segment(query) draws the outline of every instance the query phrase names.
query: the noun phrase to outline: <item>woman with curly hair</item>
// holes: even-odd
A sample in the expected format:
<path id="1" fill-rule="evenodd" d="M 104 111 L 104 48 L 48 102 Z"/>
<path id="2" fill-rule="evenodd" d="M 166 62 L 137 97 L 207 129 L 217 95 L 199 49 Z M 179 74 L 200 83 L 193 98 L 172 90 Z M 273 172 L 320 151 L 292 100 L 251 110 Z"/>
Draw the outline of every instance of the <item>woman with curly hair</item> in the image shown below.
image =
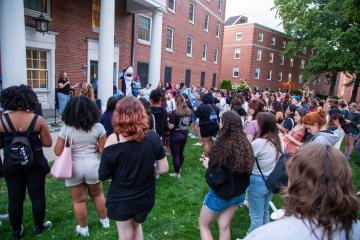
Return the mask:
<path id="1" fill-rule="evenodd" d="M 60 131 L 54 151 L 57 156 L 60 156 L 64 149 L 66 137 L 72 144 L 71 148 L 72 156 L 72 177 L 65 180 L 65 184 L 70 190 L 72 199 L 74 214 L 77 221 L 76 232 L 82 236 L 89 236 L 89 232 L 87 214 L 87 203 L 88 193 L 90 194 L 99 217 L 103 228 L 109 228 L 109 221 L 106 215 L 105 200 L 101 183 L 98 174 L 99 165 L 100 165 L 99 155 L 103 150 L 106 139 L 106 131 L 102 124 L 98 122 L 99 118 L 99 114 L 95 103 L 88 98 L 83 96 L 78 96 L 71 99 L 64 110 L 62 118 L 65 124 Z"/>
<path id="2" fill-rule="evenodd" d="M 254 157 L 251 145 L 247 139 L 243 130 L 240 117 L 236 112 L 228 111 L 223 114 L 220 124 L 220 132 L 210 155 L 210 160 L 204 162 L 204 166 L 207 167 L 206 175 L 206 179 L 210 189 L 205 198 L 203 206 L 200 213 L 199 222 L 201 239 L 206 240 L 213 239 L 210 229 L 211 223 L 218 218 L 219 232 L 219 239 L 225 240 L 231 238 L 230 229 L 231 221 L 238 205 L 244 201 L 245 197 L 245 191 L 249 184 L 251 172 L 253 167 Z"/>
<path id="3" fill-rule="evenodd" d="M 154 164 L 157 163 L 157 167 L 160 174 L 168 171 L 168 164 L 163 145 L 159 135 L 155 132 L 149 130 L 149 118 L 144 107 L 135 97 L 127 96 L 118 102 L 113 117 L 114 134 L 110 135 L 106 142 L 104 151 L 102 155 L 99 171 L 99 178 L 103 181 L 108 179 L 112 180 L 108 193 L 106 203 L 109 218 L 116 221 L 119 237 L 121 240 L 143 239 L 143 234 L 141 225 L 145 220 L 154 205 L 155 199 L 155 177 Z"/>
<path id="4" fill-rule="evenodd" d="M 286 201 L 286 217 L 257 229 L 247 236 L 245 240 L 282 240 L 289 239 L 324 240 L 355 240 L 360 239 L 360 223 L 357 218 L 359 209 L 359 203 L 354 188 L 351 170 L 343 154 L 334 147 L 327 145 L 310 143 L 299 149 L 287 164 L 286 169 L 289 178 L 288 185 L 283 191 Z"/>
<path id="5" fill-rule="evenodd" d="M 36 95 L 30 87 L 23 85 L 6 88 L 2 91 L 0 99 L 2 107 L 6 112 L 1 116 L 0 133 L 1 133 L 0 144 L 4 149 L 4 154 L 3 173 L 8 190 L 8 200 L 9 218 L 13 233 L 13 239 L 23 239 L 24 235 L 24 229 L 22 223 L 23 211 L 26 189 L 28 193 L 32 204 L 32 209 L 35 228 L 35 236 L 41 235 L 44 230 L 51 228 L 52 224 L 48 221 L 44 223 L 46 206 L 45 191 L 45 180 L 46 176 L 49 172 L 48 162 L 43 153 L 43 147 L 52 147 L 52 141 L 50 133 L 44 118 L 34 113 L 39 103 Z M 13 140 L 19 136 L 26 137 L 31 146 L 32 154 L 32 161 L 28 161 L 16 162 L 11 159 L 10 154 Z"/>

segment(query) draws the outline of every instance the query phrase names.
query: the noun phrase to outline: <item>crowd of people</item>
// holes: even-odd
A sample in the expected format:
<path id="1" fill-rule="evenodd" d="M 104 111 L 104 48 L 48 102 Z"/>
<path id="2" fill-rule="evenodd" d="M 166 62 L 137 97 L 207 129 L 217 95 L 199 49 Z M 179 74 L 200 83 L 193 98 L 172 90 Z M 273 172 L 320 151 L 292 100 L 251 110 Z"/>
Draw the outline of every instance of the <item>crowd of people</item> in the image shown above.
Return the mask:
<path id="1" fill-rule="evenodd" d="M 167 155 L 171 155 L 174 171 L 168 175 L 178 179 L 189 173 L 183 172 L 183 165 L 186 161 L 184 153 L 188 138 L 197 139 L 195 146 L 204 147 L 199 159 L 206 170 L 204 179 L 209 187 L 199 214 L 200 239 L 212 240 L 211 225 L 217 219 L 219 230 L 219 240 L 231 239 L 230 228 L 234 214 L 239 206 L 248 205 L 250 224 L 245 239 L 360 239 L 360 223 L 357 219 L 359 206 L 348 161 L 354 149 L 360 166 L 360 143 L 357 139 L 360 125 L 360 113 L 356 104 L 333 98 L 322 100 L 313 97 L 292 95 L 287 93 L 248 90 L 233 92 L 229 90 L 210 89 L 195 86 L 189 87 L 182 83 L 173 87 L 169 84 L 153 89 L 148 85 L 135 96 L 124 96 L 116 90 L 107 103 L 106 110 L 103 114 L 97 105 L 91 85 L 82 83 L 79 95 L 67 99 L 65 106 L 61 105 L 61 113 L 64 124 L 60 131 L 54 150 L 57 156 L 62 155 L 65 148 L 70 147 L 72 159 L 72 177 L 65 179 L 65 186 L 69 188 L 73 206 L 73 211 L 77 224 L 75 231 L 82 236 L 90 236 L 87 209 L 87 197 L 91 197 L 102 227 L 110 228 L 110 220 L 115 220 L 120 240 L 143 239 L 142 225 L 155 203 L 155 181 L 169 170 Z M 23 205 L 27 188 L 31 200 L 35 227 L 35 236 L 52 227 L 51 221 L 45 221 L 45 179 L 50 170 L 42 149 L 53 145 L 49 130 L 38 109 L 39 103 L 36 95 L 29 87 L 22 85 L 8 88 L 1 93 L 0 100 L 4 113 L 1 117 L 1 145 L 4 149 L 4 159 L 2 170 L 8 190 L 9 217 L 14 239 L 24 239 L 24 229 L 22 225 Z M 277 165 L 280 158 L 285 158 L 288 183 L 281 188 L 281 195 L 285 202 L 285 214 L 280 220 L 270 223 L 269 205 L 274 194 L 267 184 L 267 180 Z M 61 85 L 59 95 L 64 95 L 72 86 L 64 80 Z M 111 180 L 105 199 L 102 181 Z M 344 140 L 345 146 L 344 154 L 339 150 Z"/>

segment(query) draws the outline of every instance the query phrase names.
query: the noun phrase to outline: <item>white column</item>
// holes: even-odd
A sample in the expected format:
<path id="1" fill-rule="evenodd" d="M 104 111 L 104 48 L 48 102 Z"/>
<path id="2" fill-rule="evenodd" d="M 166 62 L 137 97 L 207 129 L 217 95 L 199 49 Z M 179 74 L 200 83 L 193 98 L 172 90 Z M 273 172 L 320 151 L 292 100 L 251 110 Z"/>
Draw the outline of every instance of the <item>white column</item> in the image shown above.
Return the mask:
<path id="1" fill-rule="evenodd" d="M 150 52 L 149 67 L 149 83 L 151 84 L 153 89 L 157 87 L 159 83 L 160 79 L 161 64 L 162 44 L 162 32 L 163 12 L 160 10 L 154 10 L 153 12 L 152 21 L 151 42 Z"/>
<path id="2" fill-rule="evenodd" d="M 103 112 L 106 109 L 107 99 L 113 95 L 113 73 L 114 51 L 114 39 L 115 17 L 115 0 L 101 0 L 100 21 L 99 47 L 98 81 L 98 98 L 101 99 L 102 108 Z"/>
<path id="3" fill-rule="evenodd" d="M 3 89 L 14 85 L 27 84 L 26 61 L 25 31 L 24 8 L 24 4 L 23 0 L 0 0 L 0 28 L 1 62 Z"/>

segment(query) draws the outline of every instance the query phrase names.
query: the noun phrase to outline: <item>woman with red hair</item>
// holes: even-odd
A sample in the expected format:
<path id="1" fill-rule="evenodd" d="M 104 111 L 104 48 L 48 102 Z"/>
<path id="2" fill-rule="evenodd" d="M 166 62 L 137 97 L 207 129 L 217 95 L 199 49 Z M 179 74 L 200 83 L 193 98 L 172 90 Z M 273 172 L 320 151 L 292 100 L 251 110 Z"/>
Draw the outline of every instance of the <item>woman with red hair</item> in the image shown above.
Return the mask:
<path id="1" fill-rule="evenodd" d="M 163 145 L 159 135 L 155 132 L 149 130 L 149 120 L 146 111 L 141 103 L 135 97 L 129 96 L 119 101 L 113 114 L 113 120 L 114 133 L 109 136 L 106 142 L 104 151 L 102 155 L 99 171 L 99 179 L 104 181 L 108 179 L 112 180 L 108 193 L 106 203 L 109 218 L 116 221 L 118 230 L 119 238 L 123 240 L 138 239 L 143 239 L 143 234 L 141 225 L 145 220 L 148 214 L 154 206 L 155 198 L 155 178 L 154 163 L 157 162 L 159 174 L 164 173 L 168 171 L 168 164 Z"/>

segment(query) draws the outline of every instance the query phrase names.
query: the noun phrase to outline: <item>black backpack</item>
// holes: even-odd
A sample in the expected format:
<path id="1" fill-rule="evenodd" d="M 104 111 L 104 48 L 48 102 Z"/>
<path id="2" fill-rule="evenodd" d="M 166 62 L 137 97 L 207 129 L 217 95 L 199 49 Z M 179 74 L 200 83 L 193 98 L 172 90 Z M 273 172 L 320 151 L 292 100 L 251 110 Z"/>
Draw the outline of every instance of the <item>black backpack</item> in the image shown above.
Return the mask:
<path id="1" fill-rule="evenodd" d="M 33 164 L 33 152 L 31 144 L 29 139 L 30 135 L 33 131 L 38 115 L 35 115 L 30 124 L 28 128 L 25 132 L 20 132 L 15 129 L 7 112 L 4 115 L 7 123 L 10 129 L 10 131 L 7 129 L 1 118 L 2 125 L 5 131 L 13 134 L 13 138 L 10 144 L 4 146 L 4 156 L 6 161 L 9 166 L 17 167 L 21 166 L 24 167 L 29 166 Z"/>

